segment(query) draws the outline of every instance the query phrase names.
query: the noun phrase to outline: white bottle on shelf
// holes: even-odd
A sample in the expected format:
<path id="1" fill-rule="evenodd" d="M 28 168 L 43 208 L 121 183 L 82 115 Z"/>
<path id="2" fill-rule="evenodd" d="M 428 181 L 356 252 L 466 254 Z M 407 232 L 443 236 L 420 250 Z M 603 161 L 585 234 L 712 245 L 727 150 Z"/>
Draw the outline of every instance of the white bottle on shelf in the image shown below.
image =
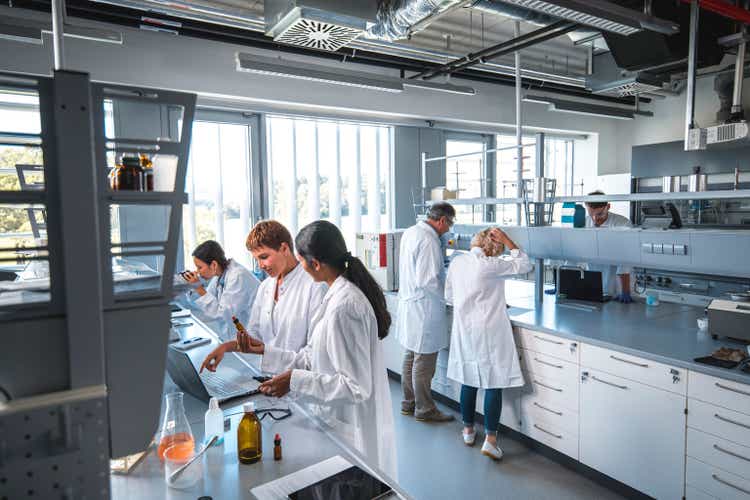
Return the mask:
<path id="1" fill-rule="evenodd" d="M 207 443 L 214 435 L 219 437 L 218 438 L 214 445 L 219 445 L 223 443 L 224 433 L 223 412 L 219 406 L 218 398 L 211 397 L 209 404 L 209 408 L 205 415 L 204 441 Z"/>

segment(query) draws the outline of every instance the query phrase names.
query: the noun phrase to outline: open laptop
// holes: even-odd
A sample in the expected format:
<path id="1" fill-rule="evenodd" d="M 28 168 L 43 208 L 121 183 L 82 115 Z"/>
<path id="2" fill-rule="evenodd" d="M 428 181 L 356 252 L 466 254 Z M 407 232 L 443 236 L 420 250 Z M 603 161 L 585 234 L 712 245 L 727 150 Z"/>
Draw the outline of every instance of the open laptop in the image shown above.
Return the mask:
<path id="1" fill-rule="evenodd" d="M 237 376 L 223 376 L 219 373 L 205 370 L 200 374 L 187 353 L 179 350 L 172 346 L 168 346 L 167 363 L 167 370 L 171 378 L 181 389 L 195 397 L 206 402 L 212 397 L 216 397 L 220 403 L 236 398 L 250 396 L 259 393 L 258 387 L 259 383 L 249 375 L 241 378 Z"/>
<path id="2" fill-rule="evenodd" d="M 603 293 L 602 274 L 600 271 L 586 271 L 575 269 L 570 269 L 560 268 L 558 271 L 557 296 L 561 299 L 577 300 L 604 303 L 611 300 L 611 296 Z"/>

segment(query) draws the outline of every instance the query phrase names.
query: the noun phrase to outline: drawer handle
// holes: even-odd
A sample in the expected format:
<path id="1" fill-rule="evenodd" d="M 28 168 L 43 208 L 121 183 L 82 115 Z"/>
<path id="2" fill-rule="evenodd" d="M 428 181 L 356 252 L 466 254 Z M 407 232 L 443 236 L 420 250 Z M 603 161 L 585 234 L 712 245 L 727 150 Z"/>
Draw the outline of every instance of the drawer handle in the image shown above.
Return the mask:
<path id="1" fill-rule="evenodd" d="M 542 364 L 552 367 L 560 369 L 562 369 L 565 367 L 562 365 L 558 365 L 548 362 L 541 360 L 535 357 L 534 360 Z"/>
<path id="2" fill-rule="evenodd" d="M 549 339 L 544 338 L 536 335 L 534 335 L 534 339 L 535 338 L 542 341 L 558 345 L 562 345 L 565 343 L 561 341 L 556 341 Z"/>
<path id="3" fill-rule="evenodd" d="M 737 458 L 750 462 L 750 458 L 744 456 L 736 453 L 732 451 L 724 449 L 716 444 L 715 445 L 714 443 L 713 448 L 719 451 L 734 457 Z"/>
<path id="4" fill-rule="evenodd" d="M 644 368 L 648 368 L 649 365 L 635 362 L 612 355 L 610 355 L 610 358 L 614 360 L 637 366 Z"/>
<path id="5" fill-rule="evenodd" d="M 722 416 L 718 414 L 715 414 L 714 417 L 725 422 L 729 423 L 749 429 L 750 429 L 750 425 L 727 418 Z"/>
<path id="6" fill-rule="evenodd" d="M 563 389 L 557 388 L 551 386 L 540 382 L 536 380 L 533 380 L 533 383 L 546 388 L 559 392 L 563 392 Z"/>
<path id="7" fill-rule="evenodd" d="M 749 396 L 750 396 L 750 392 L 743 391 L 732 387 L 726 386 L 720 383 L 716 382 L 715 385 L 720 388 L 726 390 L 727 390 L 744 395 Z"/>
<path id="8" fill-rule="evenodd" d="M 626 390 L 629 388 L 626 386 L 617 384 L 600 379 L 595 376 L 591 376 L 592 379 L 604 384 L 612 386 L 621 389 Z"/>
<path id="9" fill-rule="evenodd" d="M 733 484 L 732 483 L 721 478 L 717 475 L 716 474 L 712 474 L 712 478 L 716 481 L 735 489 L 746 494 L 750 495 L 750 490 L 748 490 Z"/>
<path id="10" fill-rule="evenodd" d="M 562 439 L 564 437 L 561 435 L 555 434 L 541 427 L 536 424 L 534 424 L 534 428 L 535 428 L 541 431 L 558 439 Z"/>
<path id="11" fill-rule="evenodd" d="M 533 404 L 538 407 L 549 412 L 559 416 L 561 416 L 564 414 L 561 412 L 555 411 L 551 409 L 539 404 L 536 402 L 533 403 Z"/>

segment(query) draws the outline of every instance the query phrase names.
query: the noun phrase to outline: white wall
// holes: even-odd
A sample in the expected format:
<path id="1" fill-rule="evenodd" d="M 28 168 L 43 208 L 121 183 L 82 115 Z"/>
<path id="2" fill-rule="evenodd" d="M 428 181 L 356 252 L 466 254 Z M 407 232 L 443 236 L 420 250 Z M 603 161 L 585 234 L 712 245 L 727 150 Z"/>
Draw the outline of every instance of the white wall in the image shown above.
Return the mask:
<path id="1" fill-rule="evenodd" d="M 686 101 L 686 92 L 682 94 L 662 100 L 655 100 L 647 108 L 655 113 L 653 118 L 639 117 L 626 125 L 622 131 L 622 149 L 618 154 L 622 156 L 625 163 L 629 166 L 631 159 L 631 147 L 641 145 L 684 140 Z M 716 123 L 716 113 L 719 108 L 719 100 L 713 88 L 715 76 L 709 76 L 698 79 L 696 84 L 695 117 L 696 124 L 702 127 L 708 126 Z M 750 108 L 750 80 L 746 79 L 743 86 L 743 105 L 746 111 Z M 722 62 L 727 65 L 732 63 L 732 58 L 727 58 Z"/>
<path id="2" fill-rule="evenodd" d="M 322 114 L 341 113 L 354 117 L 364 115 L 396 123 L 405 123 L 429 119 L 490 129 L 515 124 L 514 91 L 513 87 L 477 82 L 463 82 L 477 89 L 477 96 L 461 96 L 412 88 L 397 94 L 268 76 L 235 72 L 235 52 L 264 52 L 247 47 L 117 27 L 123 32 L 124 44 L 120 46 L 66 38 L 66 55 L 69 68 L 89 72 L 94 80 L 197 92 L 202 98 L 239 101 L 249 109 L 272 107 L 289 110 L 318 111 Z M 619 139 L 623 121 L 603 118 L 596 118 L 547 111 L 546 105 L 526 103 L 524 107 L 524 125 L 551 130 L 566 130 L 584 134 L 595 133 L 598 139 L 594 155 L 586 155 L 586 169 L 592 168 L 601 173 L 629 171 L 629 161 L 622 156 Z M 45 36 L 44 45 L 40 46 L 0 40 L 0 70 L 48 75 L 52 64 L 50 36 Z M 48 15 L 3 7 L 0 14 L 48 19 Z M 395 70 L 348 65 L 354 69 L 397 75 Z M 342 63 L 315 60 L 316 63 L 338 65 Z"/>

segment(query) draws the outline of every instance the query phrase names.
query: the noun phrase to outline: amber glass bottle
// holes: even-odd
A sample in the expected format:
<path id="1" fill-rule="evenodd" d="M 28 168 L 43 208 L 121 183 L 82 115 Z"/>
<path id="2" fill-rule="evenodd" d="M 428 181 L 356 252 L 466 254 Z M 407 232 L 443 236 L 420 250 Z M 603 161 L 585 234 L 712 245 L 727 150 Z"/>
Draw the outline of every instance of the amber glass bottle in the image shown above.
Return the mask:
<path id="1" fill-rule="evenodd" d="M 244 464 L 252 464 L 262 459 L 262 431 L 261 424 L 255 412 L 255 403 L 246 403 L 243 407 L 244 415 L 240 422 L 237 432 L 238 460 Z"/>

